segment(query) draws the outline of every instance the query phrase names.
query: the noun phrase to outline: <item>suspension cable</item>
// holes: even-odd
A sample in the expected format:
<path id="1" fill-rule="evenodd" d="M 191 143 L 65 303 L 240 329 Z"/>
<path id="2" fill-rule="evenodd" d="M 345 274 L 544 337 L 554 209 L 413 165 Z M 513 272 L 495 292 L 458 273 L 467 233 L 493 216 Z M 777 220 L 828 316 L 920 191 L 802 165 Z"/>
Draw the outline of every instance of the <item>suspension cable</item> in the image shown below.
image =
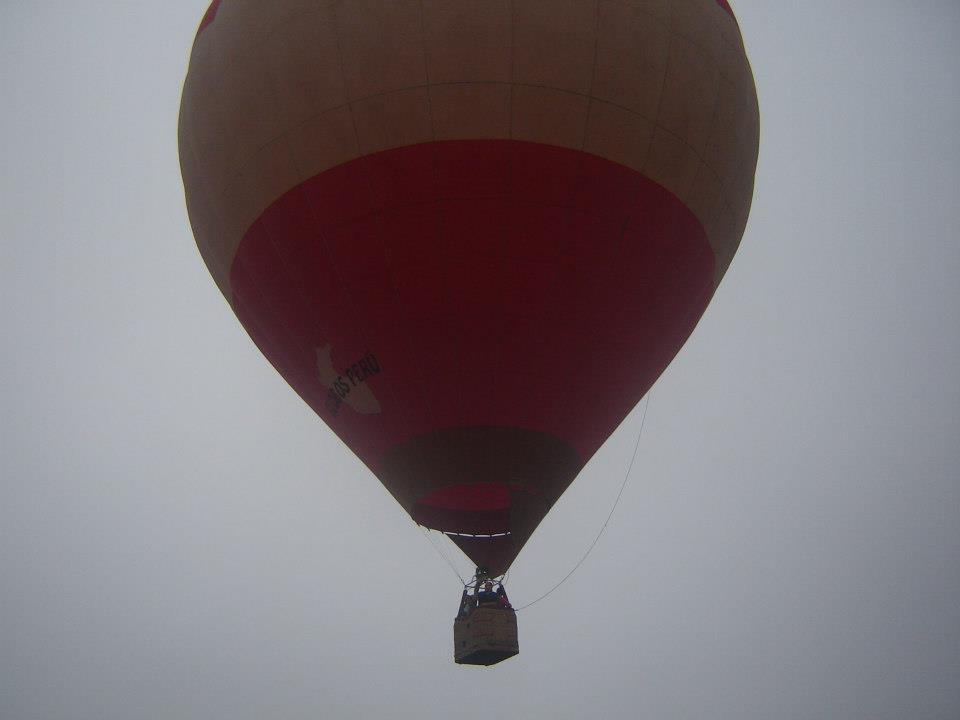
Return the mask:
<path id="1" fill-rule="evenodd" d="M 517 612 L 528 608 L 549 596 L 569 579 L 584 562 L 594 549 L 606 529 L 623 494 L 636 460 L 649 406 L 651 392 L 647 393 L 639 430 L 631 459 L 615 500 L 599 532 L 584 554 L 568 573 L 548 591 L 534 600 L 514 610 Z"/>
<path id="2" fill-rule="evenodd" d="M 467 587 L 468 583 L 463 578 L 460 574 L 451 560 L 434 541 L 430 529 L 424 526 L 420 526 L 423 533 L 433 548 L 443 559 L 457 577 L 463 586 Z"/>

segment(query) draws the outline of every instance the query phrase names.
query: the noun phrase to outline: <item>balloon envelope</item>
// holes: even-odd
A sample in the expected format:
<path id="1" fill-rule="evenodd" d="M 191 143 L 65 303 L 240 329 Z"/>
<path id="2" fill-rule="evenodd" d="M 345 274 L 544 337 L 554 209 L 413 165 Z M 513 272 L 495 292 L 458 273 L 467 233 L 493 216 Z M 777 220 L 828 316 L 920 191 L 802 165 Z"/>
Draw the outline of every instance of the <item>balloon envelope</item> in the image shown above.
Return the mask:
<path id="1" fill-rule="evenodd" d="M 476 563 L 502 573 L 580 469 L 651 386 L 693 330 L 736 251 L 750 209 L 759 133 L 755 86 L 734 15 L 724 0 L 349 0 L 222 0 L 209 7 L 195 40 L 180 111 L 180 155 L 189 212 L 200 252 L 235 313 L 259 348 L 296 391 L 377 476 L 417 523 L 448 533 Z"/>

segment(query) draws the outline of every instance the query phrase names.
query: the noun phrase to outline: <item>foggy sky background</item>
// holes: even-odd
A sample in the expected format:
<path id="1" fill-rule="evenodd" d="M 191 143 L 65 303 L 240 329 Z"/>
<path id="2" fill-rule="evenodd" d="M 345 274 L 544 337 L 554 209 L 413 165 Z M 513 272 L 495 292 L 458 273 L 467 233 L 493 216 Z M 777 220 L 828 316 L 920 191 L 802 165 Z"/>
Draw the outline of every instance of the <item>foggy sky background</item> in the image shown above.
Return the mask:
<path id="1" fill-rule="evenodd" d="M 954 1 L 735 2 L 759 88 L 763 133 L 754 210 L 740 251 L 699 328 L 654 389 L 634 471 L 608 529 L 587 561 L 561 589 L 519 615 L 521 655 L 489 671 L 452 663 L 452 621 L 460 591 L 458 579 L 387 492 L 279 378 L 236 322 L 196 252 L 186 215 L 176 149 L 176 120 L 189 49 L 206 0 L 155 2 L 0 2 L 0 351 L 0 718 L 4 720 L 226 718 L 867 718 L 956 720 L 960 715 L 960 85 L 960 4 Z M 641 418 L 636 410 L 556 506 L 515 563 L 507 589 L 518 606 L 545 592 L 573 566 L 603 523 L 628 465 Z M 444 540 L 445 551 L 468 574 L 468 563 Z"/>

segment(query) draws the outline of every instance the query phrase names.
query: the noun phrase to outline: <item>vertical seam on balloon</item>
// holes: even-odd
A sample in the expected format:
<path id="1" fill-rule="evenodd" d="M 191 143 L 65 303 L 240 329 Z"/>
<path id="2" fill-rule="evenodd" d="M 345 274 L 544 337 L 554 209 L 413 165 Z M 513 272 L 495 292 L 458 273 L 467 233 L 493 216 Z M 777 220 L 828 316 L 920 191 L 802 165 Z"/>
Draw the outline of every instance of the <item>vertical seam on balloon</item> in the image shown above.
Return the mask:
<path id="1" fill-rule="evenodd" d="M 580 150 L 583 154 L 579 160 L 577 173 L 578 179 L 574 186 L 574 196 L 583 179 L 583 172 L 586 159 L 585 154 L 586 142 L 590 126 L 593 104 L 593 89 L 596 74 L 600 32 L 600 1 L 596 0 L 594 7 L 595 20 L 594 29 L 595 35 L 591 70 L 587 90 L 587 104 L 581 141 Z M 624 222 L 624 227 L 630 216 L 628 212 Z M 569 403 L 562 404 L 569 408 Z M 569 201 L 573 202 L 573 196 Z M 621 229 L 621 240 L 623 232 Z"/>
<path id="2" fill-rule="evenodd" d="M 668 35 L 668 41 L 665 56 L 664 71 L 658 96 L 656 109 L 652 119 L 653 127 L 644 160 L 641 166 L 645 175 L 647 165 L 652 150 L 654 139 L 659 128 L 659 116 L 668 74 L 669 74 L 670 60 L 674 34 L 672 29 L 673 7 L 673 1 L 669 0 L 667 25 Z"/>
<path id="3" fill-rule="evenodd" d="M 514 202 L 514 168 L 516 157 L 516 145 L 513 138 L 513 124 L 514 90 L 513 73 L 515 50 L 514 28 L 515 0 L 509 0 L 510 15 L 509 20 L 509 48 L 510 76 L 508 100 L 508 126 L 507 139 L 509 143 L 507 157 L 507 194 L 509 206 L 512 210 Z"/>
<path id="4" fill-rule="evenodd" d="M 510 88 L 509 111 L 508 139 L 514 140 L 513 131 L 514 91 L 516 84 L 515 52 L 516 34 L 516 0 L 510 0 L 510 69 L 509 82 Z"/>
<path id="5" fill-rule="evenodd" d="M 595 0 L 594 9 L 595 20 L 594 27 L 594 43 L 591 70 L 586 94 L 587 98 L 587 104 L 581 141 L 580 150 L 584 151 L 590 125 L 590 121 L 594 99 L 593 92 L 594 83 L 597 70 L 597 63 L 600 33 L 600 22 L 601 18 L 600 9 L 600 0 Z"/>
<path id="6" fill-rule="evenodd" d="M 550 88 L 563 92 L 570 92 L 575 95 L 585 97 L 587 104 L 584 121 L 584 129 L 581 138 L 581 145 L 579 149 L 582 154 L 585 142 L 586 133 L 589 125 L 593 76 L 595 68 L 598 39 L 597 40 L 599 25 L 599 0 L 595 0 L 595 14 L 596 18 L 595 27 L 595 32 L 594 55 L 593 57 L 594 67 L 591 72 L 587 93 L 585 95 L 574 91 L 566 91 L 559 88 Z M 575 180 L 572 186 L 571 193 L 567 201 L 571 207 L 583 179 L 583 169 L 586 158 L 582 155 L 577 160 L 577 168 Z"/>
<path id="7" fill-rule="evenodd" d="M 513 136 L 513 125 L 515 84 L 516 74 L 515 66 L 516 22 L 516 0 L 509 0 L 509 41 L 510 63 L 509 80 L 508 127 L 507 185 L 507 199 L 512 219 L 515 201 L 514 165 L 516 158 L 517 144 Z M 502 240 L 502 250 L 506 255 L 510 234 L 506 227 L 504 230 L 505 236 Z M 504 353 L 501 347 L 501 359 Z"/>
<path id="8" fill-rule="evenodd" d="M 430 119 L 431 133 L 430 137 L 432 142 L 436 142 L 436 134 L 434 117 L 432 105 L 432 85 L 429 68 L 429 63 L 426 43 L 425 20 L 425 14 L 423 4 L 423 0 L 419 0 L 418 5 L 420 16 L 421 49 L 423 58 L 424 70 L 424 76 L 426 80 L 428 114 Z"/>
<path id="9" fill-rule="evenodd" d="M 706 159 L 708 151 L 716 135 L 718 128 L 721 103 L 721 88 L 723 79 L 718 70 L 714 91 L 714 105 L 710 128 L 705 139 L 703 151 L 698 167 L 688 193 L 692 195 L 697 186 L 697 182 L 704 168 L 711 173 L 718 182 L 720 189 L 720 202 L 724 202 L 723 191 L 723 184 L 719 182 L 719 176 L 708 164 Z M 704 218 L 701 222 L 707 235 L 707 241 L 714 253 L 714 287 L 718 286 L 717 274 L 719 266 L 723 261 L 718 255 L 711 242 L 710 229 L 706 222 L 710 218 Z M 722 43 L 722 30 L 718 23 L 714 23 L 715 30 L 720 34 Z M 715 238 L 715 242 L 722 242 L 722 238 Z M 687 202 L 692 202 L 692 196 Z"/>
<path id="10" fill-rule="evenodd" d="M 514 191 L 514 164 L 516 157 L 516 146 L 513 141 L 514 86 L 515 38 L 514 20 L 515 12 L 515 0 L 509 0 L 510 13 L 509 32 L 509 53 L 510 73 L 508 103 L 508 127 L 507 138 L 511 143 L 509 147 L 507 174 L 509 196 L 513 197 Z"/>

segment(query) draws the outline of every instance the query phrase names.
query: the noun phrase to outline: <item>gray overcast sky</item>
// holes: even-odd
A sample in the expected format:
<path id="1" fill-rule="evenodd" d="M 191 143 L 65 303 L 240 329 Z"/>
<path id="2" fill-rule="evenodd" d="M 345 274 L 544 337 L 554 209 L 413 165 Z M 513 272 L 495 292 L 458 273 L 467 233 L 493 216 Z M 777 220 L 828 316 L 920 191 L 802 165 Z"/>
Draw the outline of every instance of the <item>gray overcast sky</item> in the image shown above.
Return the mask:
<path id="1" fill-rule="evenodd" d="M 759 89 L 763 131 L 754 210 L 740 253 L 693 337 L 654 389 L 636 466 L 611 524 L 587 562 L 560 591 L 520 615 L 521 656 L 487 671 L 452 664 L 452 624 L 459 582 L 407 515 L 272 370 L 235 321 L 195 250 L 184 206 L 174 132 L 188 51 L 206 0 L 154 2 L 1 0 L 0 5 L 0 324 L 0 716 L 2 720 L 441 717 L 778 718 L 958 719 L 960 710 L 960 14 L 957 0 L 736 1 Z M 641 415 L 636 410 L 558 504 L 514 565 L 509 590 L 518 605 L 544 592 L 575 563 L 604 521 L 629 462 Z"/>

